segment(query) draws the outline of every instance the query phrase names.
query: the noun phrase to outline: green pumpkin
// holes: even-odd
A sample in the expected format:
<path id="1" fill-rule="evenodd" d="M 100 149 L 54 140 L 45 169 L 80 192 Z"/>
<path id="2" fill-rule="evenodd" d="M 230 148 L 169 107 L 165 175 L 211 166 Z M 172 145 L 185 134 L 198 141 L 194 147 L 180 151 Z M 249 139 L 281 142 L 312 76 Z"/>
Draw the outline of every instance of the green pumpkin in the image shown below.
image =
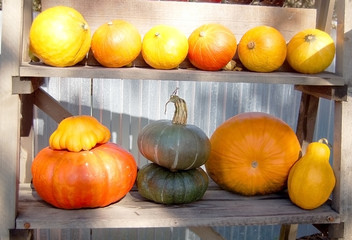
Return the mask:
<path id="1" fill-rule="evenodd" d="M 140 169 L 137 176 L 137 186 L 139 194 L 143 197 L 158 203 L 169 204 L 183 204 L 193 202 L 201 199 L 207 190 L 209 180 L 207 174 L 202 168 L 198 168 L 190 170 L 173 172 L 154 163 L 150 163 Z"/>
<path id="2" fill-rule="evenodd" d="M 173 171 L 182 170 L 187 170 L 197 168 L 204 164 L 208 159 L 210 152 L 210 142 L 208 137 L 201 129 L 194 125 L 187 124 L 187 109 L 185 101 L 177 96 L 174 91 L 167 103 L 172 102 L 175 104 L 175 113 L 172 121 L 168 120 L 161 120 L 153 122 L 145 126 L 139 134 L 137 142 L 140 153 L 149 160 L 157 164 Z"/>

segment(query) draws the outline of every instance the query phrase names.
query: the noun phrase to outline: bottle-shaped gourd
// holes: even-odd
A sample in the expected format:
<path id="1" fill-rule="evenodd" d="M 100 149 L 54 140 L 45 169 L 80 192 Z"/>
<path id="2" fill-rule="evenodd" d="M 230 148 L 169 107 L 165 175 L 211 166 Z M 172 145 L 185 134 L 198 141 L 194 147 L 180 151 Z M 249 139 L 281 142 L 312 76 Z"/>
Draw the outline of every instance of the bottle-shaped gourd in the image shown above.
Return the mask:
<path id="1" fill-rule="evenodd" d="M 313 142 L 308 145 L 305 155 L 296 162 L 289 172 L 288 183 L 288 191 L 291 202 L 304 209 L 314 209 L 324 204 L 328 199 L 334 188 L 336 180 L 333 170 L 329 162 L 330 150 L 326 139 L 322 139 L 317 142 Z"/>

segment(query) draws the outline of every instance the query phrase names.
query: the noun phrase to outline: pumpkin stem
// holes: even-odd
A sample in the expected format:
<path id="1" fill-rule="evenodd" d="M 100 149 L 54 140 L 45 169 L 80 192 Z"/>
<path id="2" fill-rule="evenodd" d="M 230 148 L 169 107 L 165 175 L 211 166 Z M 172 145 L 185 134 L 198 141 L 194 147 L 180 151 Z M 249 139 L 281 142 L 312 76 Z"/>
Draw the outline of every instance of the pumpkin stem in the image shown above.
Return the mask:
<path id="1" fill-rule="evenodd" d="M 255 48 L 255 42 L 253 41 L 249 42 L 247 45 L 248 49 L 250 49 L 250 50 Z"/>
<path id="2" fill-rule="evenodd" d="M 173 102 L 175 106 L 175 110 L 172 122 L 174 124 L 179 124 L 186 125 L 187 121 L 187 108 L 186 103 L 183 99 L 178 97 L 177 95 L 177 91 L 178 89 L 177 87 L 171 95 L 170 94 L 170 98 L 168 101 L 165 105 L 165 114 L 167 109 L 167 105 L 169 102 Z"/>
<path id="3" fill-rule="evenodd" d="M 311 42 L 315 40 L 316 39 L 315 35 L 311 34 L 309 34 L 305 36 L 305 41 L 307 42 Z"/>
<path id="4" fill-rule="evenodd" d="M 322 138 L 318 140 L 319 143 L 323 143 L 327 145 L 331 150 L 332 146 L 328 141 L 326 138 Z"/>
<path id="5" fill-rule="evenodd" d="M 89 28 L 89 26 L 88 25 L 84 23 L 82 26 L 82 27 L 86 32 Z"/>

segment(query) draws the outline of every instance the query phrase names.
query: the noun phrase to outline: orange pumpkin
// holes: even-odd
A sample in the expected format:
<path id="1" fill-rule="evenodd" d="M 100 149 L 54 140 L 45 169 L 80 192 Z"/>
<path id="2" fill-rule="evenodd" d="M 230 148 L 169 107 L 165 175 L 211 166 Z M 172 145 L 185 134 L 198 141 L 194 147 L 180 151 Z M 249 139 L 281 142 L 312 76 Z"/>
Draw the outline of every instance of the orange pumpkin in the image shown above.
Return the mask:
<path id="1" fill-rule="evenodd" d="M 300 144 L 294 132 L 288 124 L 277 118 L 265 113 L 253 112 L 239 114 L 229 119 L 222 124 L 215 130 L 210 139 L 211 145 L 211 151 L 209 159 L 205 164 L 207 172 L 212 179 L 223 189 L 244 195 L 257 195 L 273 193 L 282 190 L 285 186 L 291 166 L 298 160 L 300 153 Z"/>
<path id="2" fill-rule="evenodd" d="M 244 34 L 241 39 L 238 46 L 238 55 L 241 62 L 247 69 L 251 71 L 262 72 L 271 72 L 276 70 L 281 67 L 285 60 L 287 51 L 286 43 L 285 39 L 279 31 L 272 27 L 268 26 L 258 26 L 251 29 Z"/>
<path id="3" fill-rule="evenodd" d="M 106 143 L 97 146 L 88 151 L 72 152 L 65 150 L 54 150 L 48 147 L 41 150 L 34 159 L 32 166 L 33 185 L 38 194 L 42 199 L 56 207 L 66 209 L 93 208 L 106 206 L 119 200 L 127 194 L 134 184 L 137 174 L 137 168 L 136 163 L 132 155 L 117 145 L 112 143 Z"/>
<path id="4" fill-rule="evenodd" d="M 312 74 L 321 72 L 325 70 L 330 65 L 334 58 L 335 54 L 335 44 L 333 40 L 328 33 L 325 32 L 318 29 L 306 29 L 296 34 L 290 41 L 287 46 L 287 60 L 290 66 L 295 70 L 301 73 L 305 73 Z"/>
<path id="5" fill-rule="evenodd" d="M 226 27 L 220 24 L 211 23 L 209 24 L 205 24 L 201 26 L 192 32 L 188 39 L 189 49 L 188 54 L 188 58 L 191 63 L 197 68 L 203 70 L 208 70 L 212 71 L 219 70 L 228 64 L 234 56 L 236 52 L 237 46 L 237 42 L 234 34 Z"/>
<path id="6" fill-rule="evenodd" d="M 187 56 L 188 50 L 188 44 L 187 37 L 181 31 L 174 27 L 166 25 L 158 25 L 151 28 L 144 36 L 142 43 L 142 56 L 146 63 L 150 66 L 157 69 L 170 69 L 177 68 L 184 60 Z"/>
<path id="7" fill-rule="evenodd" d="M 94 33 L 92 39 L 91 46 L 92 52 L 96 60 L 102 65 L 106 67 L 120 67 L 128 65 L 136 59 L 140 53 L 141 49 L 141 36 L 136 27 L 128 22 L 123 20 L 114 20 L 100 26 Z"/>

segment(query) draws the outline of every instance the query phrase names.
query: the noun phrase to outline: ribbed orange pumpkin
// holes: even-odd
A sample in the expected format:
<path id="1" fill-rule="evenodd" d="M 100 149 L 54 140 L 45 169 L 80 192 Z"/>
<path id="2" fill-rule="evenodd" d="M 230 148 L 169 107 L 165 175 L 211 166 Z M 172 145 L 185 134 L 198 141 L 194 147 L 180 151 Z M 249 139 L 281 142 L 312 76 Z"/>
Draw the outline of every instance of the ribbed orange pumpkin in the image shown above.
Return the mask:
<path id="1" fill-rule="evenodd" d="M 285 39 L 279 31 L 272 27 L 268 26 L 258 26 L 251 29 L 244 34 L 241 39 L 238 46 L 238 55 L 241 62 L 247 69 L 251 71 L 262 72 L 271 72 L 277 70 L 284 62 L 286 58 L 287 48 Z"/>
<path id="2" fill-rule="evenodd" d="M 48 147 L 41 150 L 35 158 L 32 164 L 32 168 L 33 184 L 36 191 L 42 199 L 56 207 L 66 209 L 93 208 L 106 206 L 119 200 L 127 194 L 134 184 L 137 174 L 137 168 L 136 163 L 132 155 L 117 145 L 112 143 L 106 143 L 97 146 L 88 151 L 72 152 L 65 150 L 54 150 Z"/>
<path id="3" fill-rule="evenodd" d="M 188 39 L 189 49 L 188 54 L 188 58 L 191 63 L 197 68 L 203 70 L 208 70 L 212 71 L 219 70 L 228 64 L 234 56 L 236 52 L 237 48 L 237 42 L 234 34 L 226 27 L 220 24 L 211 23 L 209 24 L 205 24 L 201 26 L 192 32 Z"/>
<path id="4" fill-rule="evenodd" d="M 256 112 L 239 114 L 229 119 L 219 126 L 210 138 L 211 144 L 211 151 L 209 159 L 205 164 L 207 172 L 212 179 L 222 188 L 233 192 L 248 196 L 255 195 L 270 194 L 281 190 L 285 187 L 290 168 L 298 160 L 300 153 L 300 144 L 294 132 L 288 124 L 281 120 L 269 114 Z"/>
<path id="5" fill-rule="evenodd" d="M 141 36 L 136 27 L 130 23 L 126 21 L 122 20 L 114 20 L 100 26 L 94 33 L 92 39 L 91 46 L 92 52 L 96 60 L 102 65 L 106 67 L 120 67 L 125 66 L 129 64 L 139 56 L 141 49 Z"/>
<path id="6" fill-rule="evenodd" d="M 56 207 L 66 209 L 73 209 L 103 207 L 119 200 L 129 192 L 133 185 L 137 176 L 137 166 L 135 161 L 133 155 L 114 143 L 107 142 L 110 137 L 110 132 L 108 128 L 101 124 L 98 120 L 91 116 L 80 115 L 66 118 L 60 122 L 59 126 L 50 137 L 49 144 L 51 146 L 42 149 L 36 156 L 32 163 L 31 169 L 33 178 L 33 184 L 39 196 L 45 201 Z"/>

